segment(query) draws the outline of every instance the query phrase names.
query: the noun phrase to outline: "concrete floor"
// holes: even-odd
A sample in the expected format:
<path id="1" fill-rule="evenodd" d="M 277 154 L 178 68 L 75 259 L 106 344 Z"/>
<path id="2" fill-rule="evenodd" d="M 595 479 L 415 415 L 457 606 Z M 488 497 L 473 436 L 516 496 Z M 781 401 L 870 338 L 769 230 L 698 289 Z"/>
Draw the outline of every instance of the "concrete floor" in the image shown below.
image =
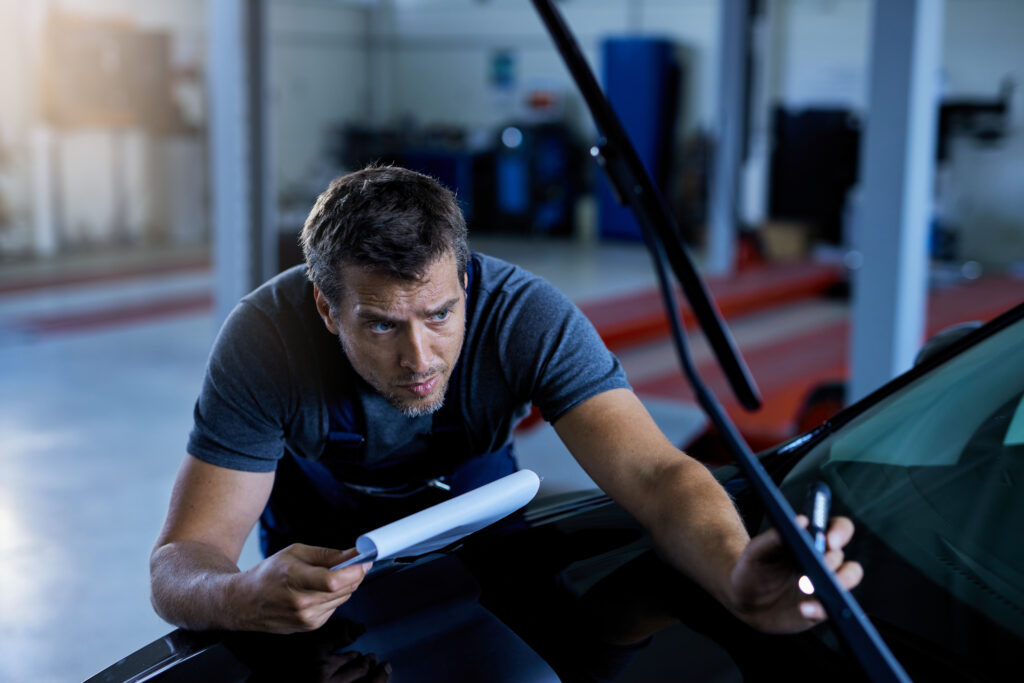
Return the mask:
<path id="1" fill-rule="evenodd" d="M 133 323 L 122 322 L 81 329 L 50 329 L 25 323 L 35 316 L 73 315 L 118 306 L 134 307 L 150 299 L 209 291 L 209 274 L 192 272 L 114 282 L 12 292 L 0 295 L 0 681 L 69 681 L 85 679 L 171 630 L 151 609 L 148 596 L 148 555 L 164 516 L 172 482 L 180 464 L 206 357 L 216 331 L 211 313 L 199 311 Z M 654 285 L 646 251 L 635 245 L 588 245 L 490 239 L 474 241 L 474 247 L 522 264 L 548 278 L 579 302 Z M 590 481 L 566 454 L 548 428 L 524 433 L 520 447 L 524 465 L 539 469 L 549 491 L 588 486 Z M 648 407 L 670 435 L 680 441 L 702 425 L 702 418 L 688 407 L 653 400 Z M 240 563 L 245 568 L 260 559 L 251 538 Z"/>
<path id="2" fill-rule="evenodd" d="M 0 354 L 0 681 L 81 681 L 169 630 L 148 605 L 148 553 L 161 523 L 191 420 L 191 405 L 212 337 L 212 322 L 209 315 L 194 315 L 165 321 L 3 345 Z"/>

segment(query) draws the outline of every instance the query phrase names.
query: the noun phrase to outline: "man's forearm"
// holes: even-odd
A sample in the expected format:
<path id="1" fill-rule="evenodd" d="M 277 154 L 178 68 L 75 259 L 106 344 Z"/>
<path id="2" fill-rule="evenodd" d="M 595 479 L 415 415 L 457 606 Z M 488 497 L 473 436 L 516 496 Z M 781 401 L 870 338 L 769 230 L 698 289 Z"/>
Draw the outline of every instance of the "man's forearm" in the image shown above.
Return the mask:
<path id="1" fill-rule="evenodd" d="M 242 575 L 237 566 L 216 549 L 203 543 L 192 541 L 181 541 L 162 546 L 155 550 L 151 558 L 151 600 L 158 615 L 173 625 L 193 630 L 226 629 L 230 630 L 244 628 L 237 608 L 232 602 Z"/>
<path id="2" fill-rule="evenodd" d="M 645 526 L 669 564 L 694 579 L 733 613 L 755 628 L 776 633 L 792 633 L 811 627 L 825 617 L 823 608 L 796 589 L 797 571 L 782 556 L 784 547 L 774 529 L 751 540 L 730 497 L 703 465 L 684 454 L 665 438 L 633 392 L 618 388 L 594 396 L 567 413 L 554 426 L 560 437 L 595 482 Z M 847 588 L 857 585 L 863 572 L 858 564 L 844 561 L 842 551 L 854 531 L 849 520 L 837 520 L 838 527 L 830 532 L 827 560 Z"/>
<path id="3" fill-rule="evenodd" d="M 661 432 L 635 394 L 625 389 L 616 389 L 592 397 L 572 410 L 555 423 L 555 429 L 569 449 L 598 485 L 643 524 L 671 564 L 692 577 L 727 606 L 731 606 L 730 573 L 750 540 L 730 498 L 702 464 L 680 452 Z"/>
<path id="4" fill-rule="evenodd" d="M 730 575 L 750 539 L 729 496 L 703 465 L 684 455 L 658 477 L 642 520 L 659 549 L 670 563 L 693 578 L 728 608 L 735 609 L 735 598 L 730 588 Z"/>

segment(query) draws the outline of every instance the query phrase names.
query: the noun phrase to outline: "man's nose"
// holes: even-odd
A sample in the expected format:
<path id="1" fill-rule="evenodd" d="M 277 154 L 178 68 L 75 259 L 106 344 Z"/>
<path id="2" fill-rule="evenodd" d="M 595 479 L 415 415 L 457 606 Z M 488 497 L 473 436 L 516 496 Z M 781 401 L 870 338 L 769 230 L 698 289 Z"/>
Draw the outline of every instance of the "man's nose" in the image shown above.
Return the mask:
<path id="1" fill-rule="evenodd" d="M 422 373 L 430 370 L 432 359 L 427 331 L 414 325 L 409 329 L 404 347 L 401 353 L 400 363 L 402 367 L 414 373 Z"/>

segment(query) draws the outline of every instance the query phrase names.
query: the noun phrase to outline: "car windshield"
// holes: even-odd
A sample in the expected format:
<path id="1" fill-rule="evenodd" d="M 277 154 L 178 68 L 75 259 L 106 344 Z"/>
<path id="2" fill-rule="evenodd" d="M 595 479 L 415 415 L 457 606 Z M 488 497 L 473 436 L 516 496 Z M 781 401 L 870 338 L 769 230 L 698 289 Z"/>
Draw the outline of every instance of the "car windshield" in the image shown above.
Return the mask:
<path id="1" fill-rule="evenodd" d="M 1019 657 L 1024 632 L 1024 483 L 1024 321 L 1019 320 L 956 356 L 869 408 L 818 445 L 788 474 L 781 488 L 792 504 L 799 505 L 810 482 L 821 479 L 833 489 L 834 511 L 851 516 L 859 528 L 852 552 L 866 567 L 865 581 L 855 594 L 875 623 L 893 637 L 938 650 L 970 670 Z"/>

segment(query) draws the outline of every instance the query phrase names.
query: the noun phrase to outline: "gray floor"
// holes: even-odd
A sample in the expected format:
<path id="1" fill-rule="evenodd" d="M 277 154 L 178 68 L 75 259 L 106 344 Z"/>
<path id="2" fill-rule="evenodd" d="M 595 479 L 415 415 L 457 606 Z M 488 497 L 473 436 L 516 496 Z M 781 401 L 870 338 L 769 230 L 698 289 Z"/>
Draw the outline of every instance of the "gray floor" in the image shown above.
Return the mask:
<path id="1" fill-rule="evenodd" d="M 169 630 L 148 605 L 148 549 L 158 531 L 190 421 L 191 404 L 212 335 L 210 316 L 192 316 L 167 321 L 5 345 L 0 353 L 0 681 L 68 681 L 84 679 Z"/>
<path id="2" fill-rule="evenodd" d="M 71 287 L 0 296 L 0 681 L 72 681 L 86 678 L 170 630 L 152 611 L 148 601 L 148 554 L 163 517 L 191 421 L 191 409 L 216 326 L 210 314 L 191 314 L 88 331 L 37 334 L 20 322 L 31 316 L 82 312 L 117 305 L 134 305 L 153 297 L 200 292 L 209 287 L 207 275 L 164 276 L 125 283 Z M 634 246 L 586 246 L 477 239 L 474 246 L 522 263 L 552 280 L 578 302 L 652 285 L 646 253 Z M 572 460 L 551 455 L 561 447 L 549 429 L 525 433 L 520 448 L 525 464 L 539 469 L 551 491 L 590 485 Z M 652 414 L 680 439 L 701 420 L 688 408 L 652 401 Z M 242 556 L 243 568 L 259 560 L 251 541 Z"/>

